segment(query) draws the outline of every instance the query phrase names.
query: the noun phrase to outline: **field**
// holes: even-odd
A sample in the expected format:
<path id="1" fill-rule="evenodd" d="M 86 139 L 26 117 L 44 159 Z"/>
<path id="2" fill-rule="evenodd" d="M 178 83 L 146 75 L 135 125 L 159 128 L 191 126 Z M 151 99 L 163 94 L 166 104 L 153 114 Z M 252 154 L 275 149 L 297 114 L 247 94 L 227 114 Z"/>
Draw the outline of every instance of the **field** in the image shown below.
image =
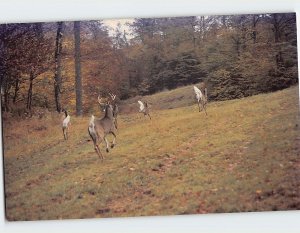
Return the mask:
<path id="1" fill-rule="evenodd" d="M 187 214 L 256 211 L 289 210 L 300 209 L 300 153 L 298 86 L 272 93 L 259 95 L 237 100 L 208 103 L 208 117 L 203 112 L 199 113 L 189 86 L 147 97 L 151 103 L 152 121 L 133 111 L 138 109 L 135 99 L 129 100 L 120 107 L 124 110 L 120 115 L 116 147 L 106 154 L 104 144 L 100 145 L 105 158 L 102 162 L 96 154 L 87 132 L 89 116 L 71 118 L 70 140 L 64 141 L 60 126 L 60 118 L 58 114 L 50 113 L 43 118 L 34 118 L 21 121 L 4 120 L 4 151 L 6 214 L 8 220 L 68 219 L 77 218 Z"/>

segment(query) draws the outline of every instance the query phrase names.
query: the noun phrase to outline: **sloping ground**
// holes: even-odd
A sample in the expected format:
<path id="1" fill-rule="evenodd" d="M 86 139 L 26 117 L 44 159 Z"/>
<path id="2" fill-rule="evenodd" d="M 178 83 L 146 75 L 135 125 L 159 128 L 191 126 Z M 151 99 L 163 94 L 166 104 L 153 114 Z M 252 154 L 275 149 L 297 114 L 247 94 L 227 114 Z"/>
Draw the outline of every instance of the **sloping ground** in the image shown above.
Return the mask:
<path id="1" fill-rule="evenodd" d="M 123 101 L 120 102 L 120 110 L 124 113 L 135 113 L 137 110 L 139 106 L 137 102 L 139 100 L 147 101 L 149 104 L 151 109 L 154 110 L 172 109 L 181 107 L 190 106 L 194 104 L 195 104 L 195 96 L 193 88 L 193 85 L 188 85 L 190 86 L 181 87 L 173 90 L 160 92 L 154 95 L 141 96 L 137 96 L 133 98 Z"/>
<path id="2" fill-rule="evenodd" d="M 80 118 L 72 117 L 71 136 L 69 141 L 64 142 L 57 115 L 49 116 L 49 119 L 35 119 L 12 123 L 4 122 L 5 157 L 5 183 L 7 219 L 13 220 L 57 219 L 126 216 L 163 215 L 250 211 L 291 210 L 300 209 L 300 153 L 298 87 L 293 87 L 285 90 L 243 99 L 208 104 L 208 117 L 203 112 L 199 113 L 196 105 L 165 110 L 152 110 L 152 121 L 138 114 L 120 114 L 119 131 L 117 137 L 117 146 L 105 155 L 105 160 L 101 161 L 95 153 L 87 132 L 88 117 Z M 163 104 L 156 100 L 153 105 Z M 158 95 L 168 95 L 167 91 Z M 102 150 L 104 154 L 104 144 Z"/>

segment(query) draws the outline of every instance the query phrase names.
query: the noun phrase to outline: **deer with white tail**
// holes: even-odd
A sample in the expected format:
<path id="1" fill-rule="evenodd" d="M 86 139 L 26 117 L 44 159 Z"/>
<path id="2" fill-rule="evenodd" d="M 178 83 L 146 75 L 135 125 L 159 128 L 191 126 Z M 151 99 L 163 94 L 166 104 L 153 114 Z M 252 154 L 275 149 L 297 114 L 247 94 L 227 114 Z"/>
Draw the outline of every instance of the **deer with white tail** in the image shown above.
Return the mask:
<path id="1" fill-rule="evenodd" d="M 113 108 L 113 112 L 114 120 L 116 128 L 117 128 L 117 119 L 119 111 L 118 104 L 117 106 L 116 99 L 116 95 L 114 94 L 108 93 L 110 97 L 103 98 L 103 97 L 98 96 L 98 102 L 102 111 L 105 112 L 105 108 L 108 102 L 110 102 L 110 104 L 111 104 Z"/>
<path id="2" fill-rule="evenodd" d="M 109 152 L 109 143 L 106 137 L 107 135 L 112 134 L 114 137 L 113 141 L 111 144 L 111 148 L 115 147 L 116 141 L 116 125 L 113 106 L 111 104 L 111 99 L 112 101 L 116 98 L 111 97 L 105 98 L 100 98 L 98 95 L 98 102 L 100 105 L 104 110 L 104 115 L 105 116 L 100 119 L 96 118 L 92 114 L 89 124 L 88 130 L 90 137 L 91 137 L 94 144 L 94 148 L 99 157 L 99 158 L 104 159 L 104 157 L 100 150 L 99 145 L 102 141 L 105 141 L 106 145 L 106 152 Z"/>
<path id="3" fill-rule="evenodd" d="M 195 86 L 193 86 L 197 101 L 199 109 L 199 112 L 203 111 L 202 110 L 202 109 L 204 110 L 206 115 L 207 115 L 206 109 L 207 99 L 207 90 L 206 85 L 203 81 L 201 84 L 200 82 L 200 89 Z"/>
<path id="4" fill-rule="evenodd" d="M 148 102 L 145 101 L 143 102 L 139 100 L 138 101 L 140 110 L 139 108 L 139 112 L 144 114 L 145 118 L 147 115 L 150 119 L 151 121 L 151 118 L 149 108 Z"/>
<path id="5" fill-rule="evenodd" d="M 70 120 L 70 116 L 65 109 L 64 111 L 63 109 L 63 111 L 65 115 L 65 117 L 62 122 L 62 129 L 65 141 L 66 140 L 68 140 L 69 134 L 69 128 L 71 124 Z"/>

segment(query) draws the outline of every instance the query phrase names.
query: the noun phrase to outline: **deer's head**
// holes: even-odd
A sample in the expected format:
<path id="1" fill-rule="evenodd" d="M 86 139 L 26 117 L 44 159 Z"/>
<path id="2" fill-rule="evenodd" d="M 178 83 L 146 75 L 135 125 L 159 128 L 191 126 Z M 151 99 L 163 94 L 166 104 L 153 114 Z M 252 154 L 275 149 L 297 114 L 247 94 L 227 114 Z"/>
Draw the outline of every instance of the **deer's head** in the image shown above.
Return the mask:
<path id="1" fill-rule="evenodd" d="M 104 112 L 106 111 L 106 107 L 109 105 L 110 107 L 115 100 L 116 99 L 116 95 L 109 93 L 109 96 L 105 97 L 100 97 L 100 94 L 98 97 L 98 102 L 102 111 Z"/>

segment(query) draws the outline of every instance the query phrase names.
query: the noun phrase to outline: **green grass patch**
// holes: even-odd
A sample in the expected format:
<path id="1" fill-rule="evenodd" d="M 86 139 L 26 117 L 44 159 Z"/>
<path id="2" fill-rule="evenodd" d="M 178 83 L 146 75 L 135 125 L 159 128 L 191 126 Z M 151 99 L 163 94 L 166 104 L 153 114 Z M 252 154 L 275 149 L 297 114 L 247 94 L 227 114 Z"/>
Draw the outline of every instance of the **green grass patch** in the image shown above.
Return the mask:
<path id="1" fill-rule="evenodd" d="M 106 154 L 104 143 L 100 146 L 105 158 L 102 162 L 96 154 L 87 132 L 89 117 L 76 118 L 72 117 L 70 140 L 64 141 L 57 116 L 53 115 L 46 123 L 44 119 L 28 120 L 16 123 L 18 131 L 11 131 L 10 122 L 4 122 L 4 145 L 6 212 L 8 220 L 30 220 L 130 216 L 161 215 L 254 211 L 300 209 L 299 184 L 299 120 L 298 87 L 293 87 L 282 91 L 236 100 L 209 103 L 207 108 L 208 116 L 198 110 L 191 93 L 190 86 L 146 97 L 152 105 L 152 121 L 136 113 L 123 111 L 120 115 L 116 147 Z M 135 103 L 133 99 L 122 105 L 124 109 L 127 105 L 133 107 Z M 44 130 L 35 130 L 34 125 L 46 125 Z"/>

